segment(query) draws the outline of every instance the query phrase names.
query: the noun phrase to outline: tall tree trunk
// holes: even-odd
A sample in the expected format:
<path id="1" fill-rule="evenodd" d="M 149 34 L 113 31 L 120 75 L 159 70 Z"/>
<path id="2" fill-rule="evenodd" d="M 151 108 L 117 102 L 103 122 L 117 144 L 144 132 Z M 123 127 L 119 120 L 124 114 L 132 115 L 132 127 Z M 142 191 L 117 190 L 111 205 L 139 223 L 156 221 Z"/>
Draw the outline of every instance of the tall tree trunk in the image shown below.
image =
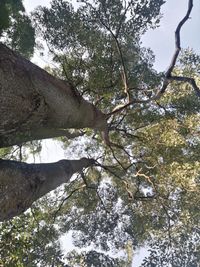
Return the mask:
<path id="1" fill-rule="evenodd" d="M 80 171 L 84 168 L 88 167 L 94 164 L 94 160 L 85 158 L 78 160 L 62 160 L 54 163 L 34 164 L 29 164 L 15 161 L 5 160 L 0 160 L 0 221 L 10 219 L 20 214 L 30 207 L 33 202 L 52 190 L 57 188 L 60 185 L 69 181 L 70 177 L 75 173 Z"/>
<path id="2" fill-rule="evenodd" d="M 0 43 L 0 147 L 5 147 L 20 144 L 27 141 L 64 135 L 66 129 L 73 128 L 78 129 L 86 127 L 97 129 L 102 131 L 106 129 L 106 116 L 93 105 L 83 99 L 73 87 L 66 82 L 54 77 L 14 52 L 4 45 Z M 40 164 L 28 164 L 15 161 L 3 160 L 0 159 L 0 221 L 9 219 L 21 213 L 31 206 L 33 202 L 63 183 L 67 182 L 73 174 L 93 164 L 94 160 L 84 158 L 79 160 L 62 160 L 56 163 Z"/>
<path id="3" fill-rule="evenodd" d="M 51 75 L 14 52 L 4 45 L 0 43 L 0 131 L 0 147 L 4 147 L 17 144 L 36 139 L 40 139 L 57 136 L 65 131 L 60 131 L 64 129 L 74 128 L 78 129 L 88 127 L 101 130 L 104 130 L 106 126 L 106 116 L 93 105 L 82 98 L 78 93 L 76 89 L 66 82 Z"/>

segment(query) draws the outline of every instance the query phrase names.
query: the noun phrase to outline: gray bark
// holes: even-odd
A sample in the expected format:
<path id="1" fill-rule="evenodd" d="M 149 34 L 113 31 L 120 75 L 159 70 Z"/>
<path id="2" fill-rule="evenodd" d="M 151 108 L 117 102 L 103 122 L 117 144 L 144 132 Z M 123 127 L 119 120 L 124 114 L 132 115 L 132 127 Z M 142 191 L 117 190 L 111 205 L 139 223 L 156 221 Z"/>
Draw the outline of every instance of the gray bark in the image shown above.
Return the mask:
<path id="1" fill-rule="evenodd" d="M 66 82 L 55 77 L 30 62 L 0 43 L 0 131 L 0 147 L 4 147 L 23 143 L 27 141 L 53 137 L 63 133 L 65 129 L 73 128 L 77 129 L 89 127 L 89 128 L 98 129 L 103 131 L 106 127 L 106 116 L 93 105 L 82 98 L 78 93 L 76 89 Z"/>
<path id="2" fill-rule="evenodd" d="M 53 163 L 33 164 L 29 164 L 21 162 L 6 160 L 0 160 L 0 221 L 8 220 L 22 213 L 31 206 L 33 202 L 40 198 L 50 191 L 56 189 L 60 185 L 69 181 L 70 177 L 75 173 L 80 171 L 84 168 L 94 165 L 94 160 L 85 158 L 78 160 L 61 160 L 57 162 Z"/>
<path id="3" fill-rule="evenodd" d="M 75 89 L 70 84 L 51 75 L 14 52 L 4 45 L 0 43 L 0 147 L 7 147 L 13 145 L 18 145 L 24 142 L 39 139 L 55 137 L 65 135 L 67 129 L 73 128 L 78 129 L 88 127 L 102 131 L 106 130 L 106 116 L 93 105 L 82 98 Z M 95 161 L 84 158 L 76 161 L 72 160 L 62 160 L 56 163 L 40 164 L 28 164 L 15 161 L 3 160 L 0 159 L 0 221 L 9 219 L 20 214 L 32 205 L 33 202 L 63 183 L 67 182 L 74 173 L 79 171 L 86 167 L 91 166 Z"/>

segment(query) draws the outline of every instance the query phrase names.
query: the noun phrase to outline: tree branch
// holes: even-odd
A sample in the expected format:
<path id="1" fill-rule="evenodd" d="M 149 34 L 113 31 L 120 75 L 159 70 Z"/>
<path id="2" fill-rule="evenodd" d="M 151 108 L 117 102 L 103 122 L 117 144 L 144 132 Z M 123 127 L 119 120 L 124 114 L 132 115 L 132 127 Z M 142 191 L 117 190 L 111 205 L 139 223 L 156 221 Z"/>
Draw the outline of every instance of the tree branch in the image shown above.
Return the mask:
<path id="1" fill-rule="evenodd" d="M 116 45 L 117 51 L 119 55 L 121 62 L 122 71 L 121 72 L 122 81 L 124 85 L 124 91 L 126 94 L 128 98 L 129 103 L 130 101 L 130 94 L 128 84 L 128 80 L 126 66 L 124 60 L 123 55 L 120 44 L 119 43 L 118 37 L 121 27 L 124 17 L 125 17 L 128 10 L 131 4 L 131 1 L 130 1 L 127 7 L 126 7 L 120 22 L 119 28 L 117 30 L 115 35 L 114 33 L 110 27 L 102 20 L 100 15 L 98 14 L 97 14 L 99 22 L 101 23 L 106 30 L 110 33 L 114 40 Z M 93 7 L 91 3 L 87 3 L 87 5 L 89 5 L 91 9 L 97 13 L 95 8 Z"/>
<path id="2" fill-rule="evenodd" d="M 146 104 L 155 100 L 158 100 L 163 95 L 166 90 L 168 86 L 170 81 L 175 81 L 188 82 L 193 88 L 199 97 L 200 97 L 200 90 L 197 85 L 194 79 L 193 78 L 177 76 L 172 76 L 172 71 L 173 71 L 179 54 L 181 49 L 180 36 L 180 32 L 182 27 L 187 20 L 188 20 L 193 7 L 193 0 L 189 0 L 188 3 L 188 8 L 186 14 L 182 20 L 179 23 L 176 29 L 175 34 L 175 51 L 171 61 L 171 63 L 167 70 L 165 74 L 165 78 L 162 85 L 160 90 L 153 97 L 144 100 L 136 99 L 131 100 L 130 102 L 124 105 L 123 105 L 109 113 L 107 115 L 108 118 L 113 115 L 120 112 L 128 107 L 133 104 Z"/>
<path id="3" fill-rule="evenodd" d="M 57 216 L 61 210 L 65 202 L 76 192 L 81 190 L 87 186 L 84 184 L 83 185 L 77 188 L 76 188 L 71 192 L 64 198 L 62 199 L 57 209 L 54 213 L 53 217 L 52 224 L 54 224 Z"/>
<path id="4" fill-rule="evenodd" d="M 22 213 L 31 206 L 33 202 L 40 198 L 52 190 L 56 189 L 60 185 L 69 181 L 71 177 L 74 173 L 79 172 L 86 168 L 95 164 L 95 161 L 92 159 L 83 158 L 79 160 L 61 160 L 57 162 L 53 163 L 33 164 L 29 164 L 21 162 L 6 160 L 0 160 L 0 221 L 6 220 L 18 215 Z"/>
<path id="5" fill-rule="evenodd" d="M 176 29 L 175 34 L 175 51 L 171 61 L 171 63 L 167 70 L 165 74 L 165 82 L 164 82 L 162 87 L 160 93 L 163 94 L 167 88 L 169 82 L 166 81 L 175 81 L 188 82 L 193 88 L 198 96 L 200 97 L 200 90 L 197 85 L 194 79 L 189 77 L 179 76 L 172 76 L 172 71 L 173 71 L 178 57 L 181 50 L 181 46 L 180 33 L 182 27 L 189 18 L 190 15 L 193 7 L 193 0 L 189 0 L 188 3 L 188 8 L 186 14 L 182 20 L 179 23 Z"/>
<path id="6" fill-rule="evenodd" d="M 180 34 L 181 29 L 185 22 L 188 20 L 193 7 L 193 0 L 189 0 L 188 3 L 188 9 L 186 14 L 182 20 L 179 23 L 176 29 L 175 34 L 175 51 L 171 61 L 171 63 L 165 75 L 167 80 L 169 78 L 170 78 L 175 65 L 179 54 L 181 49 Z"/>

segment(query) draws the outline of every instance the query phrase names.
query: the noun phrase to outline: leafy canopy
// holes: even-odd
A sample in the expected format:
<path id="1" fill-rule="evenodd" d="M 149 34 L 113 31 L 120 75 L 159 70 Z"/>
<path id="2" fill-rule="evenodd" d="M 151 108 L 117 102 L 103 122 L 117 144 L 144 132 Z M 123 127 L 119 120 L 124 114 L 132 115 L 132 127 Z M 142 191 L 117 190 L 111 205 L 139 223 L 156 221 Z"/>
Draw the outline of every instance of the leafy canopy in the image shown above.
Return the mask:
<path id="1" fill-rule="evenodd" d="M 200 252 L 199 239 L 199 209 L 200 205 L 199 182 L 200 163 L 199 158 L 199 115 L 200 105 L 189 84 L 177 82 L 172 82 L 161 99 L 144 103 L 136 103 L 111 116 L 108 121 L 110 134 L 114 146 L 106 146 L 98 134 L 85 129 L 82 136 L 73 140 L 66 140 L 65 136 L 58 140 L 68 155 L 94 157 L 98 165 L 79 174 L 71 182 L 40 200 L 25 214 L 1 225 L 2 254 L 0 258 L 4 266 L 35 266 L 39 264 L 45 266 L 65 266 L 66 263 L 72 266 L 131 266 L 132 258 L 136 250 L 142 247 L 149 247 L 149 252 L 141 266 L 198 266 Z M 61 78 L 69 81 L 78 89 L 80 93 L 107 113 L 118 105 L 126 103 L 128 98 L 147 99 L 156 92 L 163 79 L 163 74 L 156 72 L 153 68 L 154 55 L 151 50 L 141 47 L 140 38 L 148 29 L 158 26 L 162 1 L 143 1 L 97 0 L 89 1 L 81 0 L 75 8 L 69 1 L 53 0 L 50 8 L 40 7 L 32 15 L 40 35 L 47 42 L 55 67 L 47 67 L 48 71 Z M 191 49 L 182 52 L 173 75 L 184 75 L 195 78 L 198 85 L 200 84 L 199 75 L 200 58 Z M 59 236 L 71 232 L 76 249 L 64 255 L 59 245 Z M 30 150 L 36 152 L 41 150 L 40 143 L 35 143 L 37 149 Z M 5 150 L 1 152 L 8 158 L 11 151 Z M 11 235 L 13 240 L 5 246 L 6 242 Z M 21 154 L 12 153 L 17 157 Z M 124 255 L 119 256 L 118 252 Z"/>
<path id="2" fill-rule="evenodd" d="M 22 0 L 1 0 L 0 5 L 0 36 L 1 40 L 11 47 L 12 49 L 17 51 L 24 55 L 25 57 L 29 58 L 33 55 L 35 42 L 35 31 L 32 25 L 30 18 L 26 15 Z"/>

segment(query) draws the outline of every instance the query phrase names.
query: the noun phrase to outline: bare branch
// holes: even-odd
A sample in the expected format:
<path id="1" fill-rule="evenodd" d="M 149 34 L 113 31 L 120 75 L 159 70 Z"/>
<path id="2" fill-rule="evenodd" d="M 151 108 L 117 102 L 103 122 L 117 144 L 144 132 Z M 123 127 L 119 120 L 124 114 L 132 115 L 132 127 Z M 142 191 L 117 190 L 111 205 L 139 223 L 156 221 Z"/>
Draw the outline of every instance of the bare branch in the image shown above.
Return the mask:
<path id="1" fill-rule="evenodd" d="M 196 83 L 196 82 L 193 78 L 181 76 L 171 76 L 171 77 L 167 79 L 176 81 L 185 82 L 186 82 L 190 84 L 192 86 L 198 97 L 200 97 L 200 90 Z"/>
<path id="2" fill-rule="evenodd" d="M 165 75 L 167 80 L 169 78 L 170 78 L 175 65 L 179 54 L 181 49 L 180 34 L 181 29 L 185 22 L 188 20 L 193 7 L 193 0 L 189 0 L 188 3 L 188 9 L 186 14 L 182 20 L 179 23 L 176 29 L 175 34 L 175 52 L 172 58 L 171 63 Z"/>
<path id="3" fill-rule="evenodd" d="M 138 103 L 139 104 L 145 104 L 159 99 L 163 95 L 167 88 L 170 82 L 171 81 L 175 81 L 188 82 L 193 88 L 199 97 L 200 95 L 200 90 L 197 85 L 194 79 L 192 78 L 186 77 L 172 76 L 171 74 L 174 69 L 177 59 L 181 49 L 180 36 L 180 32 L 182 27 L 187 20 L 188 20 L 193 7 L 193 0 L 189 0 L 188 3 L 188 8 L 186 14 L 182 20 L 179 23 L 176 29 L 175 34 L 175 52 L 172 58 L 171 63 L 167 70 L 165 74 L 165 78 L 162 85 L 161 89 L 152 97 L 144 100 L 134 99 L 130 101 L 126 104 L 118 108 L 107 114 L 108 118 L 116 113 L 118 113 L 129 107 L 130 105 Z"/>
<path id="4" fill-rule="evenodd" d="M 163 85 L 160 92 L 162 94 L 164 93 L 168 85 L 169 81 L 175 81 L 186 82 L 190 84 L 193 88 L 198 96 L 200 97 L 200 90 L 197 85 L 194 79 L 189 77 L 179 76 L 174 76 L 172 75 L 172 71 L 173 71 L 178 57 L 181 50 L 181 46 L 180 33 L 182 27 L 185 23 L 190 17 L 189 17 L 191 13 L 193 6 L 193 0 L 189 0 L 188 3 L 188 8 L 186 14 L 182 20 L 179 23 L 176 29 L 175 34 L 175 51 L 171 61 L 171 63 L 167 70 L 165 75 L 166 81 Z M 168 83 L 167 81 L 168 79 Z"/>

